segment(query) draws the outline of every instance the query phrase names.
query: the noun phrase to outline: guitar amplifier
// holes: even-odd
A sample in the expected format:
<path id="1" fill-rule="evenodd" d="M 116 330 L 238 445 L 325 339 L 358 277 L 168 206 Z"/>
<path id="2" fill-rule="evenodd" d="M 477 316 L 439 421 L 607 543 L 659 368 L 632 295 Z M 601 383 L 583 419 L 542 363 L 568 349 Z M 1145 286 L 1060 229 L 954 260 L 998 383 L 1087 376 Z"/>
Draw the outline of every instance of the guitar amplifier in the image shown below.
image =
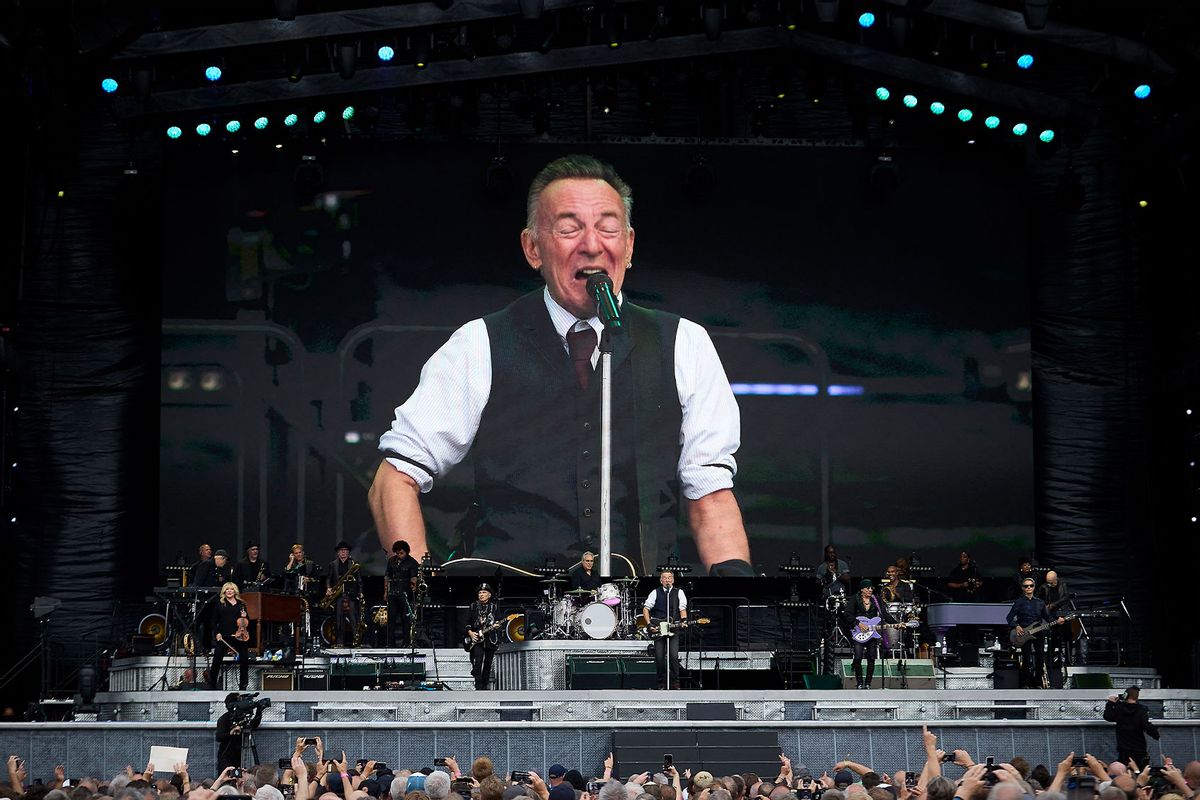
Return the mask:
<path id="1" fill-rule="evenodd" d="M 327 667 L 316 667 L 306 666 L 301 668 L 299 675 L 299 683 L 298 688 L 301 690 L 314 690 L 323 691 L 329 689 L 329 673 Z"/>
<path id="2" fill-rule="evenodd" d="M 279 670 L 277 671 L 264 671 L 261 676 L 261 689 L 264 691 L 291 691 L 294 687 L 294 673 L 290 670 Z"/>
<path id="3" fill-rule="evenodd" d="M 620 689 L 622 680 L 621 658 L 613 657 L 567 656 L 567 685 L 570 690 L 589 689 Z"/>

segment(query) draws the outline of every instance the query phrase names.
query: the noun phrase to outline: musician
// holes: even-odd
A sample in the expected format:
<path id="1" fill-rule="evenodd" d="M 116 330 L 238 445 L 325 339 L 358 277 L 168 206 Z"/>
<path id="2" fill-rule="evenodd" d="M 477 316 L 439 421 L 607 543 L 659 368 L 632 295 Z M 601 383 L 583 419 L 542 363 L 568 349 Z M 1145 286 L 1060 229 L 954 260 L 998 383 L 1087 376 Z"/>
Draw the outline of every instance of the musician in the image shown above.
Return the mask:
<path id="1" fill-rule="evenodd" d="M 211 562 L 213 551 L 211 545 L 204 543 L 199 546 L 198 553 L 199 559 L 189 567 L 187 582 L 188 586 L 197 586 L 197 575 L 202 566 Z M 208 570 L 207 565 L 203 569 Z"/>
<path id="2" fill-rule="evenodd" d="M 663 570 L 660 575 L 660 587 L 651 591 L 644 602 L 642 612 L 647 628 L 654 632 L 654 626 L 663 621 L 672 623 L 687 621 L 687 597 L 683 591 L 674 587 L 675 574 L 670 570 Z M 655 636 L 654 643 L 657 680 L 659 689 L 666 689 L 669 683 L 672 689 L 679 689 L 679 635 Z"/>
<path id="3" fill-rule="evenodd" d="M 896 625 L 898 621 L 874 595 L 874 582 L 868 578 L 859 582 L 859 592 L 849 603 L 841 616 L 845 630 L 867 632 L 871 629 L 858 618 L 870 619 L 879 618 L 880 623 Z M 880 650 L 881 638 L 871 637 L 864 642 L 854 641 L 854 658 L 852 666 L 857 682 L 857 689 L 869 689 L 873 678 L 874 666 Z M 867 669 L 864 681 L 862 670 L 862 661 L 865 654 L 867 661 Z"/>
<path id="4" fill-rule="evenodd" d="M 315 578 L 319 576 L 319 569 L 316 563 L 306 558 L 305 551 L 302 544 L 296 543 L 291 546 L 289 558 L 284 567 L 285 589 L 292 592 L 301 593 L 301 578 Z"/>
<path id="5" fill-rule="evenodd" d="M 841 592 L 850 585 L 849 567 L 848 562 L 838 557 L 835 546 L 829 543 L 823 550 L 823 562 L 816 567 L 815 573 L 825 590 L 825 595 Z M 831 586 L 836 581 L 842 585 L 835 588 Z"/>
<path id="6" fill-rule="evenodd" d="M 472 641 L 470 655 L 476 690 L 487 690 L 490 680 L 493 657 L 499 644 L 500 630 L 496 628 L 485 633 L 480 632 L 496 625 L 499 619 L 497 604 L 492 600 L 492 587 L 485 582 L 477 586 L 477 599 L 468 608 L 466 636 Z"/>
<path id="7" fill-rule="evenodd" d="M 360 606 L 361 588 L 361 577 L 357 572 L 353 575 L 347 576 L 351 569 L 359 563 L 350 557 L 350 544 L 341 540 L 335 547 L 336 557 L 329 565 L 325 583 L 327 597 L 333 597 L 336 587 L 341 586 L 341 592 L 336 602 L 335 621 L 335 646 L 342 646 L 352 644 L 360 622 L 362 610 Z M 348 638 L 343 639 L 344 630 L 349 630 Z"/>
<path id="8" fill-rule="evenodd" d="M 392 647 L 409 646 L 413 609 L 413 598 L 417 583 L 419 564 L 410 554 L 410 546 L 405 540 L 399 540 L 392 544 L 393 555 L 388 559 L 384 580 L 388 611 L 388 645 Z"/>
<path id="9" fill-rule="evenodd" d="M 1065 581 L 1060 580 L 1057 571 L 1051 570 L 1045 574 L 1044 583 L 1035 590 L 1035 594 L 1046 603 L 1048 611 L 1053 612 L 1071 609 L 1071 599 Z M 1063 672 L 1072 662 L 1071 646 L 1072 642 L 1070 627 L 1056 627 L 1051 629 L 1049 644 L 1050 664 L 1054 665 L 1056 654 Z"/>
<path id="10" fill-rule="evenodd" d="M 880 596 L 882 602 L 886 604 L 897 603 L 909 604 L 913 602 L 914 595 L 911 583 L 906 582 L 901 576 L 901 571 L 898 564 L 888 565 L 885 571 L 885 576 L 881 581 L 882 586 Z"/>
<path id="11" fill-rule="evenodd" d="M 220 685 L 220 672 L 223 658 L 235 652 L 239 667 L 239 688 L 244 691 L 248 685 L 249 641 L 249 621 L 246 606 L 242 601 L 237 585 L 230 580 L 221 586 L 221 596 L 215 607 L 213 658 L 210 669 L 210 688 L 216 690 Z M 243 630 L 238 628 L 241 618 L 246 620 Z"/>
<path id="12" fill-rule="evenodd" d="M 976 599 L 977 593 L 982 584 L 981 575 L 978 567 L 968 552 L 964 550 L 959 555 L 959 563 L 947 576 L 947 587 L 954 602 L 970 602 Z"/>
<path id="13" fill-rule="evenodd" d="M 1014 627 L 1017 635 L 1024 635 L 1027 628 L 1040 621 L 1060 624 L 1064 621 L 1062 617 L 1054 618 L 1047 609 L 1046 603 L 1040 598 L 1034 595 L 1036 585 L 1033 577 L 1028 577 L 1020 584 L 1023 596 L 1015 601 L 1006 618 L 1009 626 Z M 1027 641 L 1021 646 L 1022 660 L 1022 688 L 1043 688 L 1042 674 L 1044 637 L 1040 635 Z"/>
<path id="14" fill-rule="evenodd" d="M 234 570 L 234 580 L 238 585 L 243 591 L 249 584 L 261 584 L 271 577 L 270 568 L 265 560 L 259 559 L 260 549 L 258 542 L 252 542 L 245 548 L 245 558 L 238 562 Z"/>
<path id="15" fill-rule="evenodd" d="M 573 590 L 578 589 L 597 590 L 605 580 L 594 570 L 595 562 L 595 554 L 589 551 L 583 553 L 580 564 L 569 573 L 569 589 Z"/>
<path id="16" fill-rule="evenodd" d="M 1036 587 L 1037 581 L 1037 576 L 1035 572 L 1032 557 L 1022 555 L 1018 560 L 1017 565 L 1017 573 L 1015 577 L 1008 588 L 1006 599 L 1010 600 L 1014 600 L 1022 595 L 1021 586 L 1026 578 L 1034 579 Z"/>

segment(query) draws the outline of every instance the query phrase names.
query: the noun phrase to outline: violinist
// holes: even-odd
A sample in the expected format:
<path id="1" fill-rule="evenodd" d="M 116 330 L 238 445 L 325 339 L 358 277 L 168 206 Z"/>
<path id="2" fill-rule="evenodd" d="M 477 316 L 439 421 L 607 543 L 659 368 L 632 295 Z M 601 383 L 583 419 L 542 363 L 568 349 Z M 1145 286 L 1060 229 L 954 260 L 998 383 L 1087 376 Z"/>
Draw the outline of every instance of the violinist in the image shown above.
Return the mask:
<path id="1" fill-rule="evenodd" d="M 244 691 L 248 687 L 249 637 L 249 620 L 246 607 L 241 599 L 237 584 L 227 581 L 221 588 L 220 597 L 216 607 L 214 622 L 215 632 L 213 651 L 213 659 L 210 670 L 210 689 L 220 688 L 220 671 L 223 658 L 228 655 L 234 655 L 239 665 L 239 688 Z"/>

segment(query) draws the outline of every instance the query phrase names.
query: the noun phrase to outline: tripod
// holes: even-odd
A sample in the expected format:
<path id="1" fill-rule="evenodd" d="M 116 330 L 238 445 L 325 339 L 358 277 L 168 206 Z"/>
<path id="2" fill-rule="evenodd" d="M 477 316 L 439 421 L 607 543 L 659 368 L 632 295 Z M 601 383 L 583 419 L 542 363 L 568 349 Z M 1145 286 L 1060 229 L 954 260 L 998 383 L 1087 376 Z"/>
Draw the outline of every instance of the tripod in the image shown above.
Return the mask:
<path id="1" fill-rule="evenodd" d="M 259 757 L 254 736 L 254 728 L 248 722 L 246 727 L 243 729 L 242 738 L 242 749 L 239 766 L 247 764 L 257 764 L 261 763 Z M 248 761 L 246 757 L 248 752 L 254 760 Z"/>

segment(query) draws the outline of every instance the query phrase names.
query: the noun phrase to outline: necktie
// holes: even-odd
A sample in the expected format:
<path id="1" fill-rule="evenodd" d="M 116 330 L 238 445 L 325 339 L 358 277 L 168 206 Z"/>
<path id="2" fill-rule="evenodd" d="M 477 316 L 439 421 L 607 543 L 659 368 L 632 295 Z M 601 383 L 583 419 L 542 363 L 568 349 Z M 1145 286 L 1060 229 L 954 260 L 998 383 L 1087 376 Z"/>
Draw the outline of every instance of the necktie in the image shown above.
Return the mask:
<path id="1" fill-rule="evenodd" d="M 592 372 L 591 357 L 597 343 L 598 336 L 590 325 L 580 330 L 573 330 L 566 335 L 567 342 L 571 358 L 574 364 L 575 370 L 580 388 L 587 390 Z"/>

